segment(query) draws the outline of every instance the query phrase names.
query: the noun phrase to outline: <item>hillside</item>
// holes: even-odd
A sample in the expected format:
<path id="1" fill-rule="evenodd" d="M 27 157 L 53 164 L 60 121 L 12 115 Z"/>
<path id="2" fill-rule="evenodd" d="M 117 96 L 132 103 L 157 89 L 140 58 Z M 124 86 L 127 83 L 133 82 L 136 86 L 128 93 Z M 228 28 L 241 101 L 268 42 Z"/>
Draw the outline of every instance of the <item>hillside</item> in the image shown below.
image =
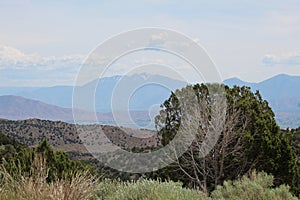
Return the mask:
<path id="1" fill-rule="evenodd" d="M 36 118 L 54 120 L 68 120 L 72 119 L 72 110 L 70 109 L 65 108 L 61 108 L 57 106 L 50 105 L 39 101 L 27 99 L 22 97 L 16 96 L 9 95 L 5 96 L 1 96 L 0 99 L 0 118 L 13 119 L 21 119 Z"/>
<path id="2" fill-rule="evenodd" d="M 78 133 L 75 125 L 59 121 L 53 121 L 34 119 L 14 121 L 8 120 L 0 119 L 0 128 L 3 134 L 7 135 L 31 147 L 35 146 L 40 143 L 46 137 L 51 146 L 56 150 L 62 150 L 70 154 L 77 156 L 83 154 L 88 154 L 88 153 Z M 101 134 L 100 128 L 109 140 L 118 146 L 124 148 L 131 148 L 135 147 L 139 148 L 160 145 L 160 140 L 155 132 L 147 130 L 137 130 L 112 126 L 92 125 L 80 125 L 80 127 L 96 130 L 97 133 Z M 107 145 L 103 143 L 102 145 Z"/>
<path id="3" fill-rule="evenodd" d="M 58 121 L 73 122 L 73 112 L 71 108 L 64 108 L 57 106 L 48 104 L 40 101 L 29 99 L 20 96 L 7 95 L 3 96 L 0 96 L 0 118 L 14 120 L 22 120 L 35 118 L 39 119 L 50 120 Z M 140 120 L 145 121 L 149 120 L 148 112 L 140 111 L 130 111 L 131 115 L 133 119 L 137 121 Z M 99 121 L 103 122 L 112 123 L 113 121 L 113 113 L 104 113 L 96 112 Z M 80 116 L 82 121 L 89 121 L 94 120 L 94 113 L 76 109 Z M 120 110 L 117 114 L 121 117 L 126 118 L 125 112 Z"/>

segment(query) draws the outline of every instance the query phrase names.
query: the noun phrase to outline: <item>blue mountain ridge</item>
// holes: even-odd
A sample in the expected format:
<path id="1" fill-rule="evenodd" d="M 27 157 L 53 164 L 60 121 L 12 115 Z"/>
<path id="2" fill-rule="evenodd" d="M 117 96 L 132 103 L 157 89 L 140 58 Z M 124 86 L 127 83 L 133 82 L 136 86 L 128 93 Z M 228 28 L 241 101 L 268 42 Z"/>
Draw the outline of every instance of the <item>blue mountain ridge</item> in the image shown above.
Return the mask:
<path id="1" fill-rule="evenodd" d="M 115 110 L 125 110 L 129 101 L 129 110 L 142 111 L 148 111 L 151 106 L 161 104 L 170 96 L 170 92 L 188 85 L 185 81 L 176 80 L 165 76 L 149 74 L 135 74 L 130 76 L 116 76 L 101 78 L 88 83 L 82 86 L 76 86 L 75 89 L 93 89 L 93 85 L 98 84 L 95 93 L 95 107 L 97 112 L 111 112 L 111 99 L 115 98 L 118 103 L 113 105 Z M 276 114 L 276 118 L 281 127 L 293 127 L 300 126 L 300 76 L 293 76 L 281 74 L 258 83 L 245 82 L 237 78 L 231 78 L 224 81 L 225 84 L 231 87 L 234 85 L 251 87 L 252 91 L 259 90 L 263 98 L 268 101 L 271 107 Z M 0 95 L 13 95 L 44 102 L 48 104 L 66 108 L 72 108 L 72 102 L 73 86 L 57 86 L 53 87 L 0 87 Z M 128 90 L 134 90 L 129 99 L 121 98 L 127 94 Z M 143 86 L 139 88 L 134 88 L 137 86 Z"/>

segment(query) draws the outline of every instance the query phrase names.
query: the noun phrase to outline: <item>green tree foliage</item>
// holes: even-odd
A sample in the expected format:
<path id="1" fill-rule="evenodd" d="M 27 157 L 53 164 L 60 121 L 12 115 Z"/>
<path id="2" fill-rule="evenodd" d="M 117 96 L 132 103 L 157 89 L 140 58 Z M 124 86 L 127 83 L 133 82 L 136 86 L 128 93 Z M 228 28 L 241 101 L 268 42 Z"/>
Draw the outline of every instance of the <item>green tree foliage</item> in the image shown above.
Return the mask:
<path id="1" fill-rule="evenodd" d="M 297 127 L 299 128 L 283 131 L 286 133 L 290 133 L 292 135 L 293 145 L 296 148 L 297 152 L 298 159 L 300 156 L 300 127 Z"/>
<path id="2" fill-rule="evenodd" d="M 293 171 L 294 175 L 295 173 L 295 178 L 292 179 L 292 188 L 295 192 L 296 190 L 298 195 L 299 194 L 300 188 L 300 150 L 300 126 L 299 128 L 293 129 L 281 130 L 282 134 L 289 138 L 290 141 L 289 142 L 291 141 L 294 148 L 296 150 L 297 158 L 296 157 L 294 168 L 290 169 L 287 169 Z"/>
<path id="3" fill-rule="evenodd" d="M 1 133 L 1 129 L 0 132 L 0 153 L 1 159 L 0 163 L 2 163 L 3 160 L 8 160 L 12 159 L 12 158 L 16 152 L 21 151 L 22 148 L 23 150 L 26 146 L 7 136 Z"/>
<path id="4" fill-rule="evenodd" d="M 80 161 L 71 160 L 65 152 L 61 151 L 53 151 L 49 143 L 45 139 L 35 148 L 29 148 L 19 143 L 15 140 L 8 137 L 0 133 L 0 144 L 1 146 L 0 153 L 2 157 L 2 163 L 9 174 L 16 178 L 21 175 L 29 175 L 32 171 L 32 167 L 37 157 L 41 157 L 45 162 L 45 164 L 48 170 L 47 181 L 50 182 L 63 178 L 71 177 L 74 171 L 85 171 L 87 170 L 93 173 L 93 167 L 84 163 Z"/>
<path id="5" fill-rule="evenodd" d="M 47 166 L 50 170 L 49 169 L 48 181 L 52 181 L 56 179 L 60 179 L 64 176 L 68 176 L 72 175 L 72 172 L 77 171 L 83 171 L 88 170 L 93 171 L 93 167 L 83 164 L 82 162 L 69 159 L 69 157 L 65 152 L 61 151 L 53 151 L 49 143 L 44 139 L 34 150 L 33 155 L 34 157 L 34 154 L 42 154 L 43 156 L 46 160 Z"/>
<path id="6" fill-rule="evenodd" d="M 288 135 L 280 131 L 274 119 L 274 114 L 269 106 L 267 101 L 263 100 L 258 91 L 254 93 L 247 87 L 242 87 L 234 86 L 233 88 L 225 87 L 227 102 L 225 127 L 222 131 L 217 144 L 204 159 L 191 157 L 199 155 L 197 152 L 198 146 L 194 144 L 189 151 L 180 158 L 178 163 L 176 163 L 151 175 L 153 177 L 161 177 L 177 181 L 181 181 L 186 185 L 197 187 L 203 187 L 203 179 L 206 179 L 204 187 L 210 191 L 217 185 L 222 183 L 226 180 L 232 180 L 240 177 L 247 172 L 253 169 L 273 174 L 275 178 L 275 186 L 284 183 L 290 185 L 295 193 L 299 193 L 299 163 L 297 160 L 295 149 L 292 144 L 292 138 Z M 167 145 L 175 136 L 181 123 L 181 106 L 177 97 L 192 87 L 199 102 L 206 107 L 201 115 L 206 115 L 206 121 L 202 120 L 197 134 L 201 139 L 205 133 L 205 128 L 207 128 L 212 117 L 211 114 L 212 95 L 209 94 L 208 85 L 201 84 L 197 84 L 193 86 L 188 86 L 171 94 L 168 100 L 166 100 L 162 106 L 162 110 L 156 120 L 156 124 L 161 128 L 160 133 L 163 145 Z M 188 176 L 186 172 L 196 171 L 193 177 Z M 203 141 L 198 139 L 197 143 Z M 230 138 L 230 142 L 226 141 Z M 199 179 L 199 184 L 196 183 Z M 229 156 L 222 156 L 225 154 Z"/>

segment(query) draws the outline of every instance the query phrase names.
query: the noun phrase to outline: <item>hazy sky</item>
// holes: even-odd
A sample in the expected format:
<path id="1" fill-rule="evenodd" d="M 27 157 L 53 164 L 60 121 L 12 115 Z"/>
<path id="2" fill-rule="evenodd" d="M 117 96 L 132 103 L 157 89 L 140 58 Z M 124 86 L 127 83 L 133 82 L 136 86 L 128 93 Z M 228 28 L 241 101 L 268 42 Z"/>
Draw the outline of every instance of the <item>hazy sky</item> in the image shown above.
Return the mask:
<path id="1" fill-rule="evenodd" d="M 70 0 L 66 1 L 58 0 L 45 1 L 25 0 L 0 0 L 0 86 L 43 85 L 72 84 L 77 73 L 81 62 L 89 52 L 106 39 L 123 31 L 143 27 L 157 27 L 173 29 L 183 33 L 196 40 L 205 48 L 220 70 L 222 78 L 238 77 L 246 81 L 260 81 L 280 73 L 295 75 L 300 75 L 300 0 L 270 0 L 266 1 L 260 0 L 243 1 L 237 0 L 215 1 L 179 1 L 157 0 L 117 1 Z"/>

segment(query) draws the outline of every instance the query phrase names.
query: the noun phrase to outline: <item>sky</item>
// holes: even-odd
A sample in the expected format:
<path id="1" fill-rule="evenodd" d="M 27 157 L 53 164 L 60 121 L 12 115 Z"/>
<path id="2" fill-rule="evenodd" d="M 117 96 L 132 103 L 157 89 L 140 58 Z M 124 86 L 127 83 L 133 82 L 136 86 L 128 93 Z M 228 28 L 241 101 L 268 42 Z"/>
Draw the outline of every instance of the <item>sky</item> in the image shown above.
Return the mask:
<path id="1" fill-rule="evenodd" d="M 175 30 L 188 36 L 205 48 L 207 52 L 218 68 L 222 79 L 236 77 L 248 82 L 258 82 L 279 74 L 300 75 L 300 0 L 254 0 L 200 1 L 139 0 L 125 1 L 68 0 L 64 1 L 60 0 L 43 1 L 31 0 L 0 0 L 0 86 L 39 86 L 70 85 L 74 84 L 75 79 L 85 58 L 102 42 L 121 32 L 144 27 L 157 27 Z M 147 55 L 141 53 L 139 60 L 146 59 Z"/>

